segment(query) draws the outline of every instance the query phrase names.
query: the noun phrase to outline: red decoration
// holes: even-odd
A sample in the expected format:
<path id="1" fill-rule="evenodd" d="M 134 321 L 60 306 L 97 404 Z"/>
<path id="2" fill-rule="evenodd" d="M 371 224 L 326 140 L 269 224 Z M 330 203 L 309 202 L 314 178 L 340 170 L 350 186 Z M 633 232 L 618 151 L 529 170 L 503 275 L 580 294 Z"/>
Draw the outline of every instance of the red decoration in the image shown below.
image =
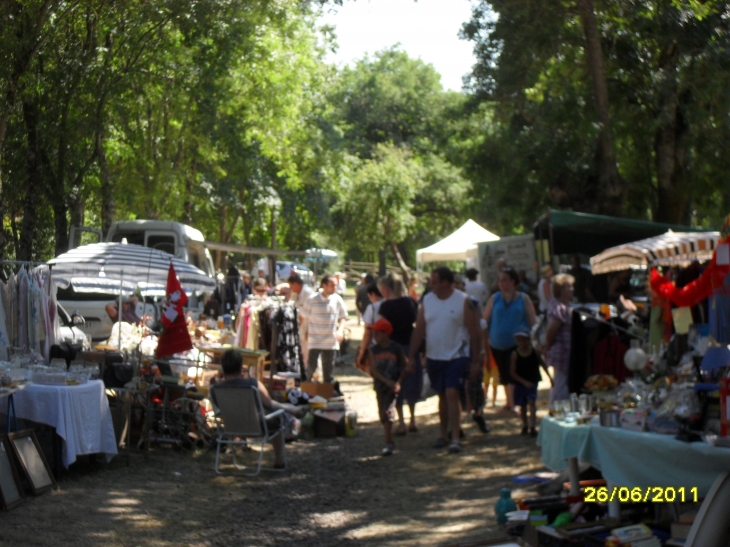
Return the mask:
<path id="1" fill-rule="evenodd" d="M 717 288 L 724 288 L 724 280 L 730 271 L 730 265 L 716 265 L 716 253 L 713 253 L 712 259 L 701 276 L 681 289 L 676 287 L 667 277 L 659 274 L 656 270 L 652 270 L 650 280 L 651 287 L 657 296 L 668 300 L 680 307 L 691 307 L 712 295 Z M 727 238 L 722 238 L 719 243 L 727 242 Z"/>
<path id="2" fill-rule="evenodd" d="M 188 299 L 178 279 L 171 262 L 169 269 L 166 290 L 166 298 L 164 303 L 161 321 L 163 326 L 163 331 L 159 338 L 156 354 L 158 358 L 190 350 L 193 346 L 187 327 L 184 311 Z"/>

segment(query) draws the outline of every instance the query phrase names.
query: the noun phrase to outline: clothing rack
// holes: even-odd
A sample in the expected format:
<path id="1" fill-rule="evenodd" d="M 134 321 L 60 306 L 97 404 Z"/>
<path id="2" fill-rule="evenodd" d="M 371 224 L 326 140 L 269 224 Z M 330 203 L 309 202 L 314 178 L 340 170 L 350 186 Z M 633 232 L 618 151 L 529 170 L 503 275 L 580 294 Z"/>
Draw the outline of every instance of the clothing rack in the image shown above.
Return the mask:
<path id="1" fill-rule="evenodd" d="M 592 311 L 585 308 L 580 308 L 576 310 L 582 315 L 588 317 L 608 326 L 616 331 L 621 332 L 627 335 L 637 339 L 643 340 L 644 337 L 628 330 L 618 326 L 611 322 L 601 317 L 596 313 Z"/>
<path id="2" fill-rule="evenodd" d="M 42 265 L 46 264 L 45 262 L 33 261 L 24 261 L 12 260 L 2 259 L 1 261 L 0 259 L 0 264 L 11 264 L 30 265 L 39 266 L 37 265 Z M 49 268 L 51 267 L 49 264 Z"/>

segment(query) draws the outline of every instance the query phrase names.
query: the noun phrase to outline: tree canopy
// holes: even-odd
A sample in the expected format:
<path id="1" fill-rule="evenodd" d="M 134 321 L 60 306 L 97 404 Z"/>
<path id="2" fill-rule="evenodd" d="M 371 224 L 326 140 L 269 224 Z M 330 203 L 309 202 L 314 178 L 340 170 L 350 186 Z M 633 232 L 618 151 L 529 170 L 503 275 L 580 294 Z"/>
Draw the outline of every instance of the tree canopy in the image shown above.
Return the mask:
<path id="1" fill-rule="evenodd" d="M 434 242 L 471 217 L 498 234 L 522 233 L 548 207 L 716 227 L 730 208 L 725 147 L 730 131 L 730 15 L 727 4 L 716 0 L 655 0 L 637 3 L 618 0 L 480 0 L 461 32 L 473 44 L 477 61 L 462 93 L 444 91 L 435 68 L 394 46 L 339 69 L 324 62 L 327 49 L 333 46 L 331 29 L 317 27 L 323 1 L 229 0 L 12 0 L 0 4 L 0 258 L 46 259 L 67 249 L 70 226 L 86 224 L 106 230 L 114 220 L 131 218 L 174 219 L 200 228 L 209 240 L 297 250 L 320 244 L 332 245 L 355 259 L 387 258 L 413 265 L 416 249 Z"/>

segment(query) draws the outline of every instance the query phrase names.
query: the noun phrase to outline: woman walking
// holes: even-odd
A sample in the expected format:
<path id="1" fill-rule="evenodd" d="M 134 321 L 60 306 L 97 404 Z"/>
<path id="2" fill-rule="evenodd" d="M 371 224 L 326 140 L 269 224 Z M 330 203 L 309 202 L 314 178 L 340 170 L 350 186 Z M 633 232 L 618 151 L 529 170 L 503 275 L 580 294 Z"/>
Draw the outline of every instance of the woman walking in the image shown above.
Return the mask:
<path id="1" fill-rule="evenodd" d="M 525 294 L 516 290 L 520 283 L 519 276 L 513 268 L 506 267 L 500 273 L 498 283 L 499 291 L 490 297 L 485 308 L 484 317 L 487 324 L 487 335 L 485 339 L 486 351 L 491 351 L 499 370 L 500 382 L 504 389 L 507 402 L 502 411 L 514 411 L 514 383 L 510 374 L 511 362 L 511 355 L 516 347 L 514 336 L 516 332 L 525 329 L 529 330 L 535 322 L 535 309 L 529 297 Z"/>
<path id="2" fill-rule="evenodd" d="M 416 304 L 406 291 L 406 287 L 399 275 L 388 275 L 378 279 L 378 287 L 384 299 L 380 306 L 379 315 L 389 321 L 394 329 L 389 338 L 402 347 L 405 355 L 409 355 L 409 345 L 417 315 L 417 309 Z M 406 435 L 406 429 L 403 408 L 404 402 L 408 404 L 410 412 L 410 423 L 407 431 L 416 432 L 417 428 L 415 413 L 415 406 L 419 399 L 421 394 L 423 375 L 420 359 L 417 359 L 415 371 L 406 375 L 403 380 L 396 402 L 399 424 L 396 430 L 395 435 Z"/>
<path id="3" fill-rule="evenodd" d="M 543 348 L 548 366 L 553 367 L 553 386 L 550 392 L 549 403 L 558 400 L 568 399 L 569 395 L 568 382 L 568 375 L 570 359 L 572 313 L 570 307 L 574 294 L 574 277 L 568 274 L 560 274 L 554 277 L 552 285 L 553 297 L 550 301 L 547 313 L 548 323 L 545 336 L 547 345 Z"/>

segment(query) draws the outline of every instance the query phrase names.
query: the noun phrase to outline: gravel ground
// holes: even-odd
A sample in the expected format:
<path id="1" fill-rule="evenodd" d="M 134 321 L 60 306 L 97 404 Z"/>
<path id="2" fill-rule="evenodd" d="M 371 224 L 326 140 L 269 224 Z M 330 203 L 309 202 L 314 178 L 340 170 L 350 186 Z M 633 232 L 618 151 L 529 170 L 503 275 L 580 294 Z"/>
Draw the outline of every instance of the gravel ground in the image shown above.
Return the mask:
<path id="1" fill-rule="evenodd" d="M 417 406 L 420 431 L 398 439 L 396 453 L 387 459 L 378 456 L 383 443 L 371 381 L 349 365 L 335 370 L 350 407 L 358 410 L 358 431 L 356 437 L 302 440 L 286 445 L 290 468 L 283 473 L 263 472 L 258 477 L 243 477 L 230 467 L 220 476 L 213 471 L 215 450 L 180 451 L 158 446 L 144 454 L 133 452 L 128 460 L 119 456 L 107 464 L 84 459 L 74 464 L 61 481 L 57 490 L 33 499 L 3 517 L 0 541 L 2 545 L 155 546 L 202 546 L 253 545 L 257 546 L 362 545 L 451 545 L 503 535 L 495 520 L 493 508 L 502 486 L 513 487 L 514 498 L 532 494 L 530 490 L 512 483 L 513 475 L 543 469 L 534 439 L 519 436 L 520 420 L 489 409 L 486 416 L 493 431 L 483 436 L 472 422 L 464 423 L 464 451 L 456 456 L 430 447 L 438 435 L 437 399 L 433 397 Z M 358 340 L 362 330 L 350 319 L 351 337 Z M 547 393 L 541 392 L 542 407 Z"/>

